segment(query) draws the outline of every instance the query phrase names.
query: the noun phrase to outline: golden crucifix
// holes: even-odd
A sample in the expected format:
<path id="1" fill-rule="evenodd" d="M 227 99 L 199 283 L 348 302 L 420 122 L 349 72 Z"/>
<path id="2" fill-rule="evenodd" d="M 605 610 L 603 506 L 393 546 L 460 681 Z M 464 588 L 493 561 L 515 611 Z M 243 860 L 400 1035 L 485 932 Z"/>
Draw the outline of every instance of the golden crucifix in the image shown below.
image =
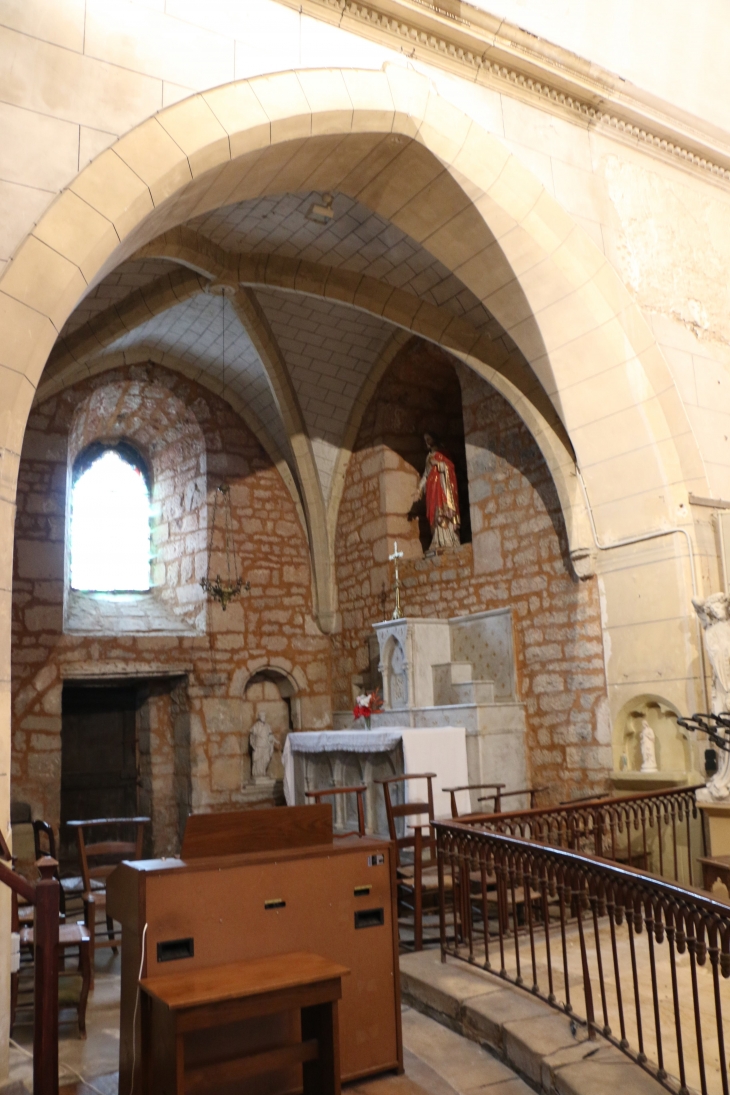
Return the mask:
<path id="1" fill-rule="evenodd" d="M 397 545 L 397 541 L 394 541 L 394 552 L 389 556 L 389 560 L 395 563 L 395 606 L 392 619 L 399 619 L 403 617 L 400 601 L 400 585 L 398 565 L 398 561 L 404 557 L 404 553 L 398 551 Z"/>

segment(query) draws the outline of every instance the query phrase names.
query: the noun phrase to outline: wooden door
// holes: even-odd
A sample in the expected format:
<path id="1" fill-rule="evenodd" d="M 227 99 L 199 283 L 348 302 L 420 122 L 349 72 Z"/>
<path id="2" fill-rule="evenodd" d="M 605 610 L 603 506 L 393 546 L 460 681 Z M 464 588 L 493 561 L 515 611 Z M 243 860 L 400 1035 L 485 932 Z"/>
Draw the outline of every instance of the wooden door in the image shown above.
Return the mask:
<path id="1" fill-rule="evenodd" d="M 63 823 L 75 819 L 134 816 L 137 812 L 138 782 L 136 719 L 138 691 L 136 687 L 66 687 L 63 693 L 62 724 L 61 833 L 62 845 L 68 846 L 68 835 Z"/>

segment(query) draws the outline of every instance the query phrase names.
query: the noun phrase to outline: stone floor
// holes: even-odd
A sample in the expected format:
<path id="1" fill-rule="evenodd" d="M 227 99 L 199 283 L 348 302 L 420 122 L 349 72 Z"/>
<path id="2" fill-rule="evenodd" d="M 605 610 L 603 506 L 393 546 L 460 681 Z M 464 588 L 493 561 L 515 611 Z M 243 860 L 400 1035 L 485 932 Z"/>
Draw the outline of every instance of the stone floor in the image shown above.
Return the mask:
<path id="1" fill-rule="evenodd" d="M 403 1012 L 405 1075 L 390 1075 L 348 1085 L 345 1090 L 350 1095 L 531 1095 L 531 1089 L 509 1068 L 490 1053 L 417 1011 L 406 1007 Z M 62 1095 L 118 1095 L 117 1073 L 118 1049 L 119 961 L 111 952 L 102 953 L 97 960 L 96 986 L 87 1011 L 87 1040 L 79 1040 L 73 1013 L 69 1013 L 60 1033 L 59 1054 Z M 27 1055 L 32 1046 L 32 1028 L 28 1022 L 19 1022 L 13 1035 L 17 1046 L 11 1046 L 11 1080 L 24 1084 L 16 1092 L 32 1091 L 32 1062 Z"/>

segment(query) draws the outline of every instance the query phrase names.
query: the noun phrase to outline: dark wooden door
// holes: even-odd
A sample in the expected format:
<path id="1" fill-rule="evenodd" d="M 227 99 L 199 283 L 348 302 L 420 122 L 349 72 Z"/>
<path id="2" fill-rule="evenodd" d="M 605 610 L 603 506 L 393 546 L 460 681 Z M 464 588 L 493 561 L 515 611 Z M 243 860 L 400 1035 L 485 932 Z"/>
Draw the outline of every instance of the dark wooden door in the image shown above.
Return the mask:
<path id="1" fill-rule="evenodd" d="M 63 694 L 62 723 L 61 839 L 63 846 L 68 846 L 68 833 L 64 828 L 64 822 L 76 819 L 134 816 L 137 812 L 138 776 L 136 730 L 137 689 L 133 687 L 79 687 L 65 686 Z"/>

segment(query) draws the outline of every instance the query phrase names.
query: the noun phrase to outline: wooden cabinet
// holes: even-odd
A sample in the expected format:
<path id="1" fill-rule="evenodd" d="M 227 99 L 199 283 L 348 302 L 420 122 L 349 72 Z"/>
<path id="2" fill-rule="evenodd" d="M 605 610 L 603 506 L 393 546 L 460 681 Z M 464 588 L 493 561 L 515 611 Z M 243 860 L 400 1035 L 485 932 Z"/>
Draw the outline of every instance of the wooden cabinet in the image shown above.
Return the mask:
<path id="1" fill-rule="evenodd" d="M 120 1091 L 130 1092 L 132 1083 L 133 1023 L 139 971 L 147 978 L 295 951 L 312 951 L 352 971 L 343 981 L 340 1009 L 340 1053 L 343 1082 L 386 1070 L 402 1070 L 395 872 L 390 843 L 356 837 L 324 843 L 315 825 L 310 838 L 321 842 L 299 847 L 202 857 L 200 841 L 195 848 L 199 858 L 131 862 L 120 865 L 108 881 L 108 909 L 123 926 L 120 1064 Z M 255 811 L 258 826 L 264 814 L 286 815 L 290 825 L 295 812 L 330 811 L 327 806 Z M 138 1068 L 133 1095 L 144 1095 Z M 135 1032 L 138 1062 L 140 1031 Z"/>

